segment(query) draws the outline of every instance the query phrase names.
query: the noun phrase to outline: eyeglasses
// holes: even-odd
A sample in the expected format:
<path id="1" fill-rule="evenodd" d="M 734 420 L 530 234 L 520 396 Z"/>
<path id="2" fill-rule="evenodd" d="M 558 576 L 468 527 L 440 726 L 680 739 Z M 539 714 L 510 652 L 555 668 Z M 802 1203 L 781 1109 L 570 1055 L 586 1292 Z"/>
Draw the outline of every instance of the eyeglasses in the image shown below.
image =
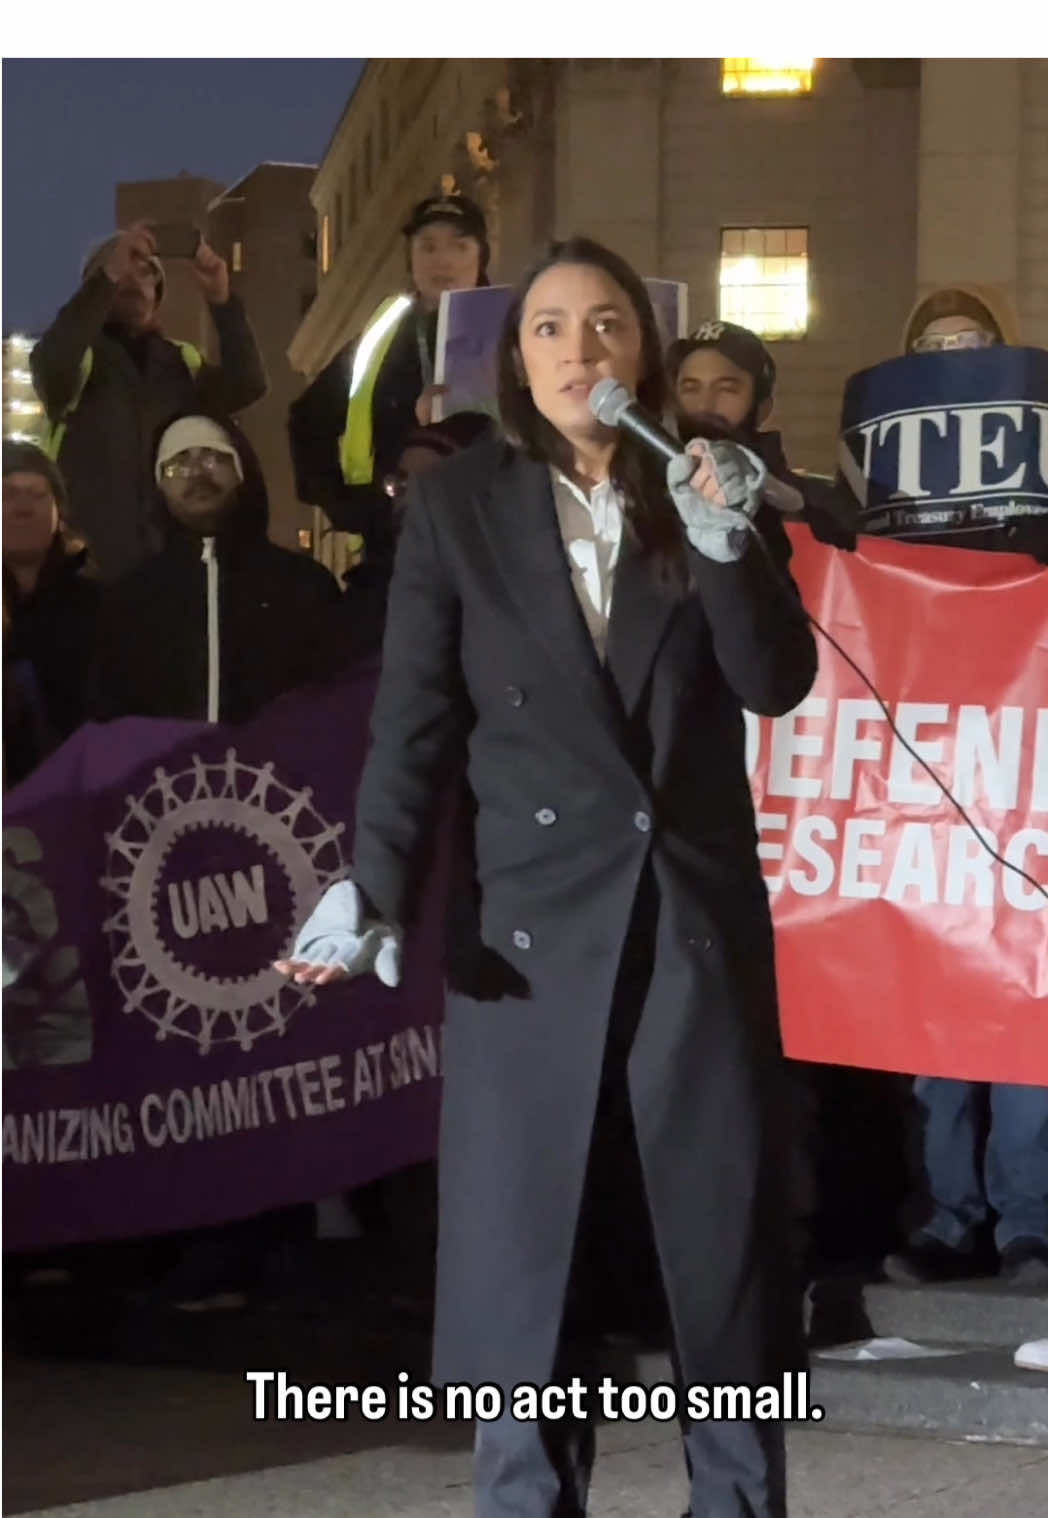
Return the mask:
<path id="1" fill-rule="evenodd" d="M 214 475 L 224 466 L 233 466 L 232 455 L 223 451 L 206 448 L 201 449 L 183 451 L 164 463 L 161 467 L 162 478 L 169 480 L 188 477 L 201 472 Z"/>
<path id="2" fill-rule="evenodd" d="M 977 329 L 968 329 L 955 333 L 922 335 L 912 345 L 911 352 L 937 352 L 955 350 L 974 350 L 996 345 L 994 337 L 987 332 Z"/>

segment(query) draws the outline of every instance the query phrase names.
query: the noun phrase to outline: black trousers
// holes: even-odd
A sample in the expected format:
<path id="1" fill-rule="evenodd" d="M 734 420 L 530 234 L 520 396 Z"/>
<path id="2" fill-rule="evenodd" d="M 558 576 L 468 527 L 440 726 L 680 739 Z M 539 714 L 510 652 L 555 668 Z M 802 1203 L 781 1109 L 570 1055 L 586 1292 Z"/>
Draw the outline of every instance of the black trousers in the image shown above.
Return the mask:
<path id="1" fill-rule="evenodd" d="M 611 1328 L 632 1327 L 659 1334 L 670 1349 L 680 1406 L 685 1406 L 683 1382 L 659 1268 L 630 1105 L 626 1069 L 651 977 L 658 910 L 657 888 L 650 869 L 643 879 L 624 949 L 608 1029 L 597 1110 L 552 1383 L 564 1387 L 575 1375 L 587 1383 L 589 1418 L 517 1423 L 510 1414 L 477 1425 L 474 1476 L 476 1518 L 584 1518 L 595 1453 L 599 1336 Z M 681 1419 L 692 1518 L 786 1518 L 784 1430 L 779 1422 L 705 1422 L 693 1425 Z"/>

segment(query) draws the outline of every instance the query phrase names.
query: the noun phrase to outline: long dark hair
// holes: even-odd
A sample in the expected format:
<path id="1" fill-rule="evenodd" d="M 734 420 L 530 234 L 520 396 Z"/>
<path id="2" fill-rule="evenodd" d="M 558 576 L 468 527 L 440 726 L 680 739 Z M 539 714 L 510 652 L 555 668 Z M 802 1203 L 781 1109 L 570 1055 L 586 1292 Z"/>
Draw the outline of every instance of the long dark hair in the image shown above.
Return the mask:
<path id="1" fill-rule="evenodd" d="M 643 281 L 623 258 L 590 238 L 576 237 L 555 244 L 525 275 L 516 290 L 502 328 L 497 355 L 497 393 L 500 416 L 508 440 L 531 456 L 569 472 L 573 461 L 570 444 L 537 408 L 523 375 L 519 334 L 524 304 L 531 287 L 544 272 L 559 265 L 587 265 L 604 271 L 626 294 L 637 316 L 641 333 L 641 374 L 636 397 L 645 410 L 660 418 L 666 395 L 661 339 L 655 315 Z M 626 521 L 644 553 L 649 554 L 660 580 L 683 593 L 690 581 L 683 526 L 666 490 L 662 464 L 626 434 L 620 434 L 611 463 L 611 480 L 624 496 Z"/>

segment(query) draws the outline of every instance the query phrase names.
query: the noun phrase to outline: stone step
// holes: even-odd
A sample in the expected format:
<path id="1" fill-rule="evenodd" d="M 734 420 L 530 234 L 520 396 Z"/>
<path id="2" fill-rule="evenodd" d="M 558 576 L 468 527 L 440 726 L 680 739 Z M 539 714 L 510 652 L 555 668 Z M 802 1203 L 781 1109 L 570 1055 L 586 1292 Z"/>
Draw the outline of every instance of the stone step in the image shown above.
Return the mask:
<path id="1" fill-rule="evenodd" d="M 993 1279 L 911 1287 L 844 1277 L 820 1279 L 810 1290 L 808 1300 L 808 1330 L 811 1343 L 816 1346 L 845 1343 L 873 1337 L 898 1337 L 924 1342 L 928 1339 L 950 1342 L 1017 1347 L 1025 1341 L 1048 1337 L 1048 1295 L 1026 1288 L 1010 1286 Z"/>
<path id="2" fill-rule="evenodd" d="M 1013 1359 L 1014 1349 L 967 1344 L 946 1345 L 922 1340 L 926 1348 L 956 1348 L 960 1354 L 923 1359 L 844 1362 L 812 1357 L 812 1396 L 827 1411 L 823 1427 L 854 1431 L 893 1431 L 1048 1447 L 1048 1373 L 1016 1369 Z"/>
<path id="3" fill-rule="evenodd" d="M 817 1353 L 812 1356 L 810 1401 L 825 1411 L 820 1427 L 853 1432 L 898 1432 L 1048 1447 L 1048 1373 L 1018 1370 L 1013 1362 L 1014 1349 L 985 1345 L 933 1343 L 924 1338 L 922 1346 L 931 1350 L 951 1349 L 951 1354 L 915 1359 L 856 1362 L 824 1359 Z M 672 1379 L 669 1355 L 647 1350 L 633 1358 L 630 1367 L 618 1363 L 607 1372 L 649 1386 Z"/>

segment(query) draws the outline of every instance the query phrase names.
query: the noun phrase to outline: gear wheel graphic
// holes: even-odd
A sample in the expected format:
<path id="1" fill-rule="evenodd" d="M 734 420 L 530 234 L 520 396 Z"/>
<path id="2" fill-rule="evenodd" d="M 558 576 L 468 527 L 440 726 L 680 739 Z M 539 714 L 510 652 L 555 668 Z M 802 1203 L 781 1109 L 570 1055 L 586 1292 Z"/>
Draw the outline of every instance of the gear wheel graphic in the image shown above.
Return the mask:
<path id="1" fill-rule="evenodd" d="M 222 761 L 207 762 L 195 754 L 189 767 L 172 775 L 158 767 L 150 785 L 137 796 L 127 796 L 125 814 L 115 832 L 107 836 L 107 866 L 101 884 L 116 904 L 104 926 L 110 941 L 113 974 L 123 997 L 125 1013 L 141 1013 L 153 1023 L 158 1041 L 174 1036 L 192 1039 L 204 1055 L 217 1045 L 235 1043 L 247 1050 L 264 1035 L 282 1035 L 297 1008 L 314 1000 L 311 989 L 292 985 L 263 962 L 250 973 L 219 977 L 192 965 L 166 941 L 158 906 L 161 877 L 171 851 L 190 834 L 208 831 L 239 834 L 265 856 L 268 869 L 278 871 L 291 904 L 286 940 L 325 887 L 346 874 L 340 841 L 345 824 L 329 824 L 313 806 L 311 788 L 296 789 L 276 777 L 272 762 L 256 767 L 237 759 L 236 749 L 228 749 Z"/>

